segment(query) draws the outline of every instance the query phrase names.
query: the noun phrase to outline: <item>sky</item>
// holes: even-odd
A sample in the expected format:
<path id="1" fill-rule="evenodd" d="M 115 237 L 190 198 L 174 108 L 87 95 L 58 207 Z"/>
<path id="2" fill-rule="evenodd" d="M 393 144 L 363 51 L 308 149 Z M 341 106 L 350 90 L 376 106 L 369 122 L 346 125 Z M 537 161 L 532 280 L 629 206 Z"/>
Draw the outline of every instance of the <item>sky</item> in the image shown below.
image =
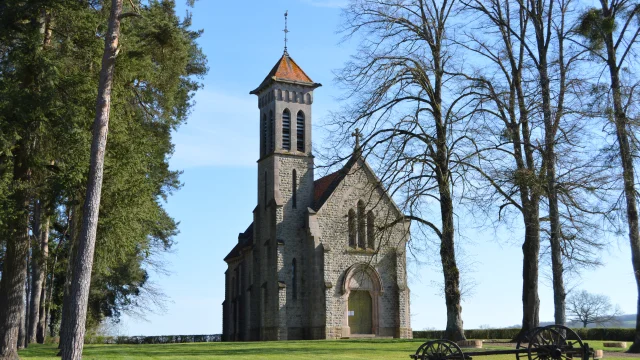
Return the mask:
<path id="1" fill-rule="evenodd" d="M 122 335 L 218 334 L 222 332 L 222 303 L 224 299 L 224 257 L 237 242 L 238 233 L 243 232 L 252 220 L 252 211 L 257 202 L 257 162 L 259 149 L 259 114 L 256 97 L 248 93 L 259 85 L 282 54 L 284 43 L 284 11 L 289 11 L 289 53 L 313 80 L 324 85 L 314 92 L 314 148 L 320 148 L 326 136 L 321 125 L 331 111 L 340 109 L 340 90 L 334 80 L 334 71 L 339 70 L 355 51 L 355 43 L 343 42 L 338 30 L 341 20 L 341 8 L 347 0 L 255 0 L 235 1 L 199 0 L 193 9 L 193 27 L 205 30 L 198 42 L 208 58 L 209 72 L 203 81 L 204 87 L 195 97 L 196 103 L 188 122 L 174 134 L 175 152 L 170 162 L 172 168 L 183 171 L 181 179 L 185 186 L 168 199 L 166 209 L 180 223 L 174 251 L 166 256 L 168 275 L 152 273 L 151 280 L 168 296 L 166 307 L 141 317 L 124 315 L 116 331 Z M 465 328 L 513 326 L 521 323 L 522 256 L 521 245 L 522 231 L 517 227 L 495 231 L 479 228 L 470 214 L 460 220 L 458 240 L 464 264 L 463 271 L 469 290 L 462 303 L 462 315 Z M 569 279 L 573 288 L 606 295 L 627 314 L 634 314 L 637 298 L 627 237 L 610 238 L 611 246 L 600 255 L 604 266 Z M 446 325 L 446 307 L 438 286 L 443 275 L 438 271 L 437 253 L 409 259 L 409 284 L 411 291 L 411 318 L 413 330 L 444 329 Z M 541 275 L 540 292 L 540 321 L 553 321 L 553 296 L 550 281 Z M 185 13 L 184 1 L 178 0 L 179 15 Z"/>

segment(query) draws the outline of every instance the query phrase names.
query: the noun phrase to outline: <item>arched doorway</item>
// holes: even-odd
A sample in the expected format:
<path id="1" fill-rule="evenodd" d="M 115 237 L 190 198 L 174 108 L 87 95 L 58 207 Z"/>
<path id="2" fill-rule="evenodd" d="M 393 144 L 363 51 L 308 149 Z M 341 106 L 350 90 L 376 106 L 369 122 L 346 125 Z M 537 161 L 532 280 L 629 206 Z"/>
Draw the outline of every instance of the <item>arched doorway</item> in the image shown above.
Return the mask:
<path id="1" fill-rule="evenodd" d="M 346 272 L 343 279 L 342 290 L 346 304 L 345 315 L 343 323 L 349 330 L 347 336 L 353 334 L 377 334 L 379 325 L 378 319 L 379 308 L 378 299 L 382 294 L 382 285 L 380 276 L 371 265 L 364 263 L 351 266 Z"/>

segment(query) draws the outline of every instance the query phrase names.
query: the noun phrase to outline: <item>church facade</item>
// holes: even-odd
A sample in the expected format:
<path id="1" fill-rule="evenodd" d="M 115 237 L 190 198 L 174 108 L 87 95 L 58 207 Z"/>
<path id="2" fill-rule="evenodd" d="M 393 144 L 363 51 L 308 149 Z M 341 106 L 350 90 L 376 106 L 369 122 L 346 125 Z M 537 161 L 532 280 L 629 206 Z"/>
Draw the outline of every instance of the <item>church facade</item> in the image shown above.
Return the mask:
<path id="1" fill-rule="evenodd" d="M 312 115 L 313 91 L 322 85 L 313 82 L 285 51 L 266 78 L 251 94 L 257 95 L 260 112 L 260 156 L 258 162 L 258 201 L 253 213 L 253 222 L 238 237 L 238 242 L 224 259 L 228 266 L 225 276 L 225 299 L 223 303 L 223 341 L 242 341 L 304 339 L 337 339 L 349 337 L 382 337 L 411 338 L 409 291 L 406 272 L 406 246 L 410 225 L 391 198 L 379 185 L 378 179 L 361 155 L 357 144 L 351 157 L 340 170 L 316 180 L 314 176 L 314 158 L 312 154 Z"/>

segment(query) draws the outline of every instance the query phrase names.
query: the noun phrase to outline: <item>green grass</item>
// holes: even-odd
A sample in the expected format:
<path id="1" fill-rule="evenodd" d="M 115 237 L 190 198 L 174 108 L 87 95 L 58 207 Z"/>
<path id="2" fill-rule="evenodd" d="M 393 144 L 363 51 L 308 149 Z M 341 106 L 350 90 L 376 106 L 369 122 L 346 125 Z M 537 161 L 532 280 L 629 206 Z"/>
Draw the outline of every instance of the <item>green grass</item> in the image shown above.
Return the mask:
<path id="1" fill-rule="evenodd" d="M 83 360 L 123 360 L 156 359 L 169 360 L 174 359 L 205 360 L 214 359 L 218 360 L 229 359 L 235 360 L 248 359 L 267 359 L 280 360 L 299 359 L 328 360 L 365 359 L 369 360 L 382 359 L 388 359 L 409 360 L 408 355 L 413 353 L 425 339 L 413 340 L 367 340 L 307 341 L 267 342 L 224 343 L 171 344 L 159 345 L 85 345 Z M 60 360 L 55 356 L 57 350 L 55 345 L 39 345 L 35 344 L 20 353 L 21 359 L 40 360 Z M 515 360 L 515 355 L 502 355 L 499 356 L 473 357 L 477 360 Z M 602 341 L 589 341 L 590 346 L 596 349 L 602 349 Z M 497 349 L 507 348 L 487 343 L 486 348 Z M 615 360 L 630 360 L 639 358 L 620 358 L 616 357 Z"/>

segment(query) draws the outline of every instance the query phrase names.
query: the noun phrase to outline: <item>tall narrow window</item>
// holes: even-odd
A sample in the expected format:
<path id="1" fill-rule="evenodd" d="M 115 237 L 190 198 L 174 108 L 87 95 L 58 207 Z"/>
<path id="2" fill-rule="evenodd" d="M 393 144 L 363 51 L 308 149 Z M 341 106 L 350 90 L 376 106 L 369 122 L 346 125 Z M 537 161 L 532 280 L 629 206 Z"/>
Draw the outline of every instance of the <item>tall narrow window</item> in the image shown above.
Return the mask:
<path id="1" fill-rule="evenodd" d="M 290 130 L 291 128 L 291 115 L 289 110 L 286 108 L 283 112 L 282 117 L 282 149 L 286 150 L 290 150 L 291 148 Z"/>
<path id="2" fill-rule="evenodd" d="M 358 238 L 358 248 L 366 248 L 366 237 L 365 214 L 365 208 L 364 204 L 362 200 L 359 200 L 357 206 L 357 220 L 358 222 L 357 226 Z"/>
<path id="3" fill-rule="evenodd" d="M 275 149 L 274 144 L 275 146 L 275 137 L 274 116 L 272 111 L 270 111 L 269 114 L 269 141 L 269 145 L 268 152 L 270 152 L 274 150 Z"/>
<path id="4" fill-rule="evenodd" d="M 263 130 L 262 139 L 262 154 L 263 156 L 267 154 L 268 133 L 268 129 L 267 118 L 266 114 L 263 114 L 262 123 Z"/>
<path id="5" fill-rule="evenodd" d="M 267 207 L 267 191 L 268 187 L 267 180 L 267 173 L 266 170 L 264 174 L 263 189 L 264 198 L 263 200 L 265 210 Z"/>
<path id="6" fill-rule="evenodd" d="M 292 281 L 292 297 L 293 299 L 297 299 L 297 275 L 296 260 L 295 257 L 292 261 L 291 271 Z"/>
<path id="7" fill-rule="evenodd" d="M 297 150 L 303 152 L 305 151 L 305 116 L 303 112 L 299 111 L 297 114 Z"/>
<path id="8" fill-rule="evenodd" d="M 348 236 L 349 246 L 353 248 L 355 248 L 357 243 L 356 217 L 356 212 L 352 209 L 350 209 L 348 213 Z"/>
<path id="9" fill-rule="evenodd" d="M 292 205 L 293 209 L 296 209 L 297 207 L 297 173 L 295 169 L 294 169 L 292 173 Z"/>
<path id="10" fill-rule="evenodd" d="M 375 249 L 375 235 L 374 222 L 375 220 L 374 215 L 372 211 L 368 211 L 367 216 L 367 247 L 371 249 Z"/>

